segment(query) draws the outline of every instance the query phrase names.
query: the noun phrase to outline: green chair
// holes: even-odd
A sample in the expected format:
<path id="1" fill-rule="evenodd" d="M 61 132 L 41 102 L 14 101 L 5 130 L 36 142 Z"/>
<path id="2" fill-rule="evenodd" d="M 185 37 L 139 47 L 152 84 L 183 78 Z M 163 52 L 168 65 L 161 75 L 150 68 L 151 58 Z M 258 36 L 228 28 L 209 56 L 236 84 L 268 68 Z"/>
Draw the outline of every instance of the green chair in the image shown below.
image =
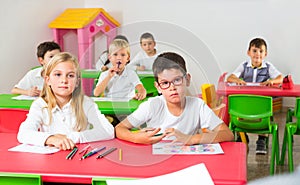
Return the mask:
<path id="1" fill-rule="evenodd" d="M 300 135 L 300 98 L 296 98 L 296 102 L 295 109 L 291 109 L 293 108 L 288 109 L 286 117 L 286 122 L 284 135 L 283 140 L 282 149 L 280 163 L 282 165 L 284 164 L 286 151 L 286 145 L 288 145 L 288 159 L 289 171 L 292 172 L 294 171 L 293 156 L 293 136 L 296 135 Z M 293 123 L 293 117 L 297 118 L 296 119 Z"/>
<path id="2" fill-rule="evenodd" d="M 9 173 L 5 173 L 1 172 L 0 175 L 0 184 L 3 185 L 42 185 L 41 175 L 31 174 L 21 174 Z"/>
<path id="3" fill-rule="evenodd" d="M 271 122 L 271 118 L 273 114 L 272 109 L 272 97 L 264 96 L 252 95 L 248 95 L 245 94 L 241 95 L 230 95 L 228 98 L 228 109 L 230 117 L 229 127 L 233 132 L 236 135 L 237 132 L 253 133 L 260 134 L 272 134 L 272 148 L 270 166 L 270 175 L 274 174 L 275 161 L 277 165 L 279 162 L 279 153 L 278 130 L 278 125 Z"/>
<path id="4" fill-rule="evenodd" d="M 155 80 L 154 76 L 146 76 L 144 77 L 140 77 L 140 80 L 142 83 L 147 92 L 147 97 L 151 97 L 159 95 L 158 94 L 158 92 L 155 86 L 154 85 Z"/>

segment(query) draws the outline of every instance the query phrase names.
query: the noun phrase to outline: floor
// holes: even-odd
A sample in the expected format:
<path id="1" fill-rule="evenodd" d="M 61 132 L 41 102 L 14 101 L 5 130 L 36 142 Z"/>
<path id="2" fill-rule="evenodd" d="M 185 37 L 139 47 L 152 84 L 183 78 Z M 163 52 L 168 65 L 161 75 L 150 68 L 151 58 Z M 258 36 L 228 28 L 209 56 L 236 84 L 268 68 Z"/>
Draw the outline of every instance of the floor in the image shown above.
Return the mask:
<path id="1" fill-rule="evenodd" d="M 255 152 L 256 145 L 257 135 L 253 134 L 248 134 L 250 140 L 249 143 L 249 150 L 247 158 L 248 182 L 255 179 L 264 177 L 269 176 L 269 165 L 271 149 L 271 142 L 269 142 L 269 150 L 268 155 L 256 155 Z M 281 149 L 283 138 L 286 112 L 282 112 L 278 113 L 274 113 L 274 122 L 278 123 L 279 127 L 279 137 L 280 155 L 281 153 Z M 294 158 L 294 165 L 295 167 L 300 164 L 300 136 L 295 136 L 294 139 L 294 154 L 293 152 Z M 287 154 L 286 152 L 286 156 L 285 163 L 283 166 L 278 166 L 274 169 L 276 170 L 275 174 L 288 173 Z"/>

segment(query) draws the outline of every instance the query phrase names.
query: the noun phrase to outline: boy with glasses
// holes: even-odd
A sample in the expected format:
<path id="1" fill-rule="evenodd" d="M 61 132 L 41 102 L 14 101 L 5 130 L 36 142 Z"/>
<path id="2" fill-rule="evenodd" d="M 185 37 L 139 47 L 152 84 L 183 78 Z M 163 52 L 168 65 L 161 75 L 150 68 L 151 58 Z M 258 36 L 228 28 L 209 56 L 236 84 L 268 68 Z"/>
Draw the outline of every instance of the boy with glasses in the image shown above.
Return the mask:
<path id="1" fill-rule="evenodd" d="M 190 85 L 191 75 L 187 72 L 184 59 L 179 54 L 168 52 L 159 55 L 155 60 L 153 66 L 153 70 L 156 81 L 155 86 L 162 96 L 153 97 L 142 103 L 137 110 L 116 126 L 116 135 L 118 138 L 136 143 L 147 144 L 151 144 L 159 142 L 164 138 L 175 138 L 175 141 L 181 142 L 187 145 L 190 145 L 202 143 L 214 143 L 233 140 L 233 134 L 223 121 L 219 119 L 209 107 L 199 98 L 186 96 L 187 87 Z M 138 128 L 145 124 L 147 127 L 142 129 L 138 132 L 133 133 L 129 130 L 133 128 Z M 201 132 L 202 130 L 206 130 L 206 132 Z"/>

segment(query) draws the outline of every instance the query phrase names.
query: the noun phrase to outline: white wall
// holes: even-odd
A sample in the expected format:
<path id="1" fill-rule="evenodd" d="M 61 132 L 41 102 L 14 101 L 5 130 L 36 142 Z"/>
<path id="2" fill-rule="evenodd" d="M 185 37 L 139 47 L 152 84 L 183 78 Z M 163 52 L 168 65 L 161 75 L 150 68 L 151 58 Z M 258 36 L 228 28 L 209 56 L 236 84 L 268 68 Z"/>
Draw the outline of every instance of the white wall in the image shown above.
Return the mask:
<path id="1" fill-rule="evenodd" d="M 84 1 L 82 0 L 38 0 L 0 0 L 0 51 L 1 55 L 0 68 L 0 93 L 9 93 L 12 88 L 25 74 L 30 68 L 39 65 L 36 55 L 36 48 L 38 44 L 44 41 L 53 40 L 52 31 L 48 28 L 48 24 L 66 8 L 79 7 L 84 7 Z"/>
<path id="2" fill-rule="evenodd" d="M 268 59 L 285 74 L 292 74 L 294 82 L 300 83 L 299 63 L 298 59 L 300 24 L 299 20 L 300 14 L 300 2 L 296 0 L 197 0 L 153 0 L 149 1 L 143 0 L 84 0 L 80 1 L 68 0 L 28 0 L 24 1 L 18 0 L 2 0 L 0 4 L 1 38 L 0 50 L 2 54 L 0 65 L 0 93 L 8 93 L 14 84 L 27 72 L 29 68 L 38 64 L 35 55 L 36 45 L 42 41 L 52 39 L 51 31 L 47 28 L 48 23 L 66 8 L 71 7 L 102 7 L 111 15 L 122 24 L 121 33 L 126 33 L 132 45 L 133 55 L 139 48 L 137 43 L 140 33 L 151 30 L 159 43 L 159 48 L 178 51 L 186 57 L 191 72 L 196 84 L 194 88 L 197 89 L 197 83 L 204 81 L 215 83 L 219 75 L 223 72 L 230 72 L 241 62 L 247 58 L 246 53 L 249 41 L 257 36 L 265 38 L 268 44 Z M 219 66 L 212 70 L 214 66 Z"/>

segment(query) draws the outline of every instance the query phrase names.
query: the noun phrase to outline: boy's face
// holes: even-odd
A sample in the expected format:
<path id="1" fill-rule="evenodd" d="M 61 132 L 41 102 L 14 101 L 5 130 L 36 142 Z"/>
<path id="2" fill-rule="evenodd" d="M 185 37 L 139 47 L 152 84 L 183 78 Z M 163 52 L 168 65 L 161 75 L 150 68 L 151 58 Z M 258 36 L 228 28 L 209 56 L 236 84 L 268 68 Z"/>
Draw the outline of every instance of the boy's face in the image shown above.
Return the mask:
<path id="1" fill-rule="evenodd" d="M 145 39 L 141 39 L 141 44 L 140 44 L 142 48 L 147 54 L 149 56 L 155 55 L 155 47 L 156 43 L 151 39 L 149 38 Z"/>
<path id="2" fill-rule="evenodd" d="M 44 56 L 44 58 L 40 57 L 38 57 L 38 59 L 41 65 L 43 66 L 49 62 L 53 56 L 61 52 L 60 51 L 59 49 L 58 49 L 54 49 L 56 50 L 48 51 L 46 52 Z"/>
<path id="3" fill-rule="evenodd" d="M 125 67 L 125 66 L 128 62 L 130 58 L 130 57 L 126 49 L 127 48 L 124 48 L 120 49 L 108 56 L 108 57 L 110 61 L 114 67 L 120 69 L 121 72 Z"/>
<path id="4" fill-rule="evenodd" d="M 263 44 L 260 48 L 254 47 L 256 46 L 251 46 L 247 53 L 248 55 L 251 59 L 252 65 L 255 67 L 260 67 L 262 63 L 262 62 L 267 55 L 266 47 Z"/>
<path id="5" fill-rule="evenodd" d="M 162 94 L 165 98 L 168 103 L 181 103 L 184 98 L 186 95 L 186 87 L 189 86 L 190 82 L 190 75 L 187 73 L 185 76 L 180 70 L 176 69 L 166 69 L 158 75 L 158 82 L 155 82 L 155 85 L 159 92 L 163 93 Z"/>

